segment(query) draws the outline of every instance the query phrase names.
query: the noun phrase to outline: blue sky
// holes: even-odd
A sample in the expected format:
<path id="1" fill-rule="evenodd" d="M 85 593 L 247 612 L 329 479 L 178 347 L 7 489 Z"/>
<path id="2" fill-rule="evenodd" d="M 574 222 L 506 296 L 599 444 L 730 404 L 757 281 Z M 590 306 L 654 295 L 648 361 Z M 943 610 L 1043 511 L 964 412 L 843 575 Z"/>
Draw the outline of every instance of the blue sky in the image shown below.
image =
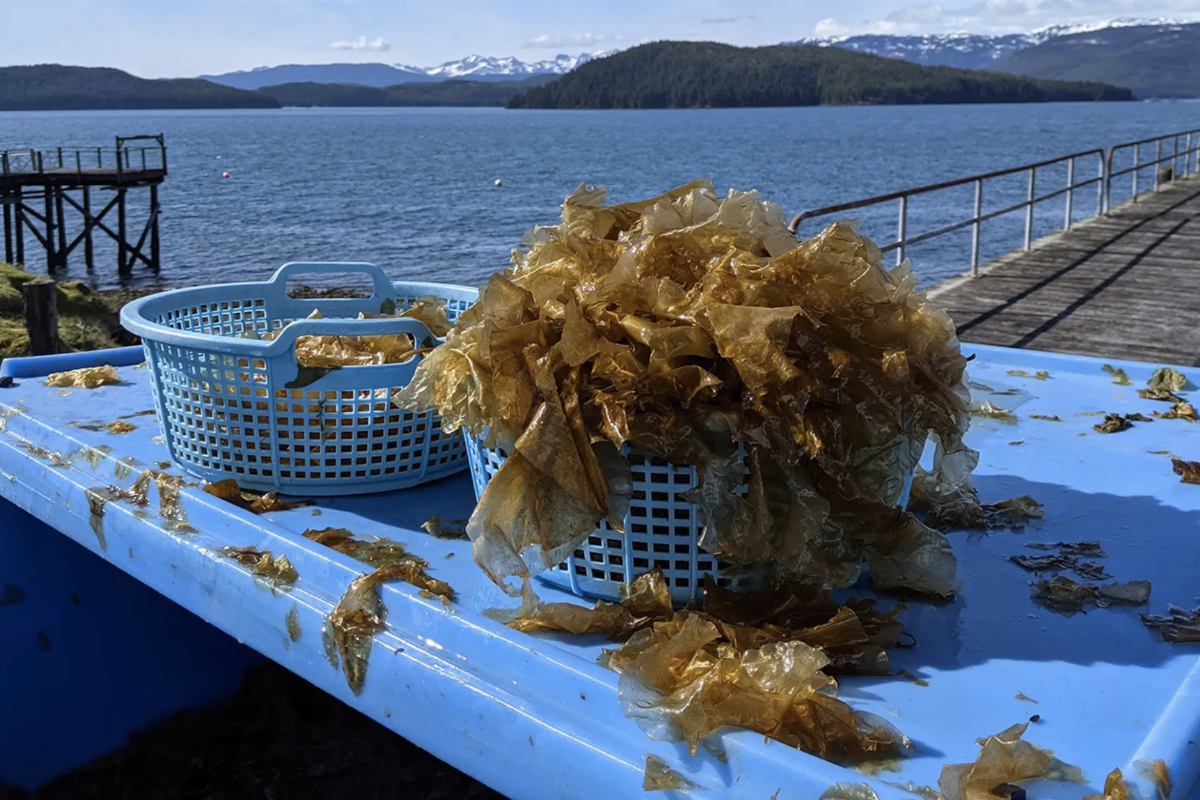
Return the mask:
<path id="1" fill-rule="evenodd" d="M 1200 0 L 805 0 L 421 0 L 39 0 L 33 3 L 4 0 L 2 64 L 56 63 L 115 66 L 146 77 L 186 76 L 285 63 L 326 63 L 334 61 L 376 61 L 427 66 L 473 54 L 516 57 L 526 61 L 637 44 L 656 39 L 705 39 L 744 45 L 770 44 L 812 36 L 868 32 L 917 33 L 954 31 L 1003 32 L 1026 30 L 1051 24 L 1083 22 L 1126 16 L 1200 18 Z"/>

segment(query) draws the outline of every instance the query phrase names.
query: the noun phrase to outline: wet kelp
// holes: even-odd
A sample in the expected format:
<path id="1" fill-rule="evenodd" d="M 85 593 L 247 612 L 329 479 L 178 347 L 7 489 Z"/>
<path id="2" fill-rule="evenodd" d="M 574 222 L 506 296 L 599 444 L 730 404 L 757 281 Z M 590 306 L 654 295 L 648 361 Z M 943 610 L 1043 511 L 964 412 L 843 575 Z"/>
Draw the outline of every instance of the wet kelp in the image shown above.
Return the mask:
<path id="1" fill-rule="evenodd" d="M 120 383 L 115 366 L 103 365 L 50 374 L 44 382 L 47 387 L 92 389 L 107 385 Z"/>
<path id="2" fill-rule="evenodd" d="M 1084 782 L 1084 776 L 1078 767 L 1067 764 L 1053 757 L 1051 753 L 1022 739 L 1029 725 L 1023 722 L 997 734 L 978 741 L 982 750 L 974 763 L 947 765 L 943 767 L 938 786 L 945 800 L 994 800 L 998 796 L 992 792 L 999 786 L 1036 778 L 1063 781 Z"/>
<path id="3" fill-rule="evenodd" d="M 957 562 L 945 538 L 894 505 L 932 429 L 943 445 L 942 475 L 954 486 L 969 480 L 973 454 L 961 443 L 970 418 L 964 359 L 950 319 L 918 293 L 907 265 L 885 271 L 879 249 L 848 224 L 837 224 L 802 244 L 787 231 L 781 209 L 746 191 L 718 197 L 708 181 L 697 181 L 656 198 L 624 205 L 604 206 L 604 190 L 581 187 L 564 202 L 560 224 L 527 233 L 510 269 L 491 278 L 479 300 L 420 365 L 411 384 L 392 399 L 401 407 L 437 408 L 449 430 L 463 426 L 509 456 L 487 487 L 467 527 L 477 564 L 514 596 L 531 575 L 559 564 L 603 518 L 620 532 L 631 489 L 628 449 L 698 468 L 701 483 L 690 495 L 705 525 L 701 547 L 739 566 L 769 560 L 782 571 L 827 586 L 848 585 L 867 562 L 877 586 L 950 596 Z"/>
<path id="4" fill-rule="evenodd" d="M 882 720 L 856 712 L 838 698 L 835 674 L 890 674 L 886 648 L 900 646 L 905 631 L 896 619 L 900 607 L 881 614 L 870 601 L 834 602 L 826 590 L 795 581 L 776 580 L 761 592 L 742 594 L 707 584 L 703 610 L 674 612 L 662 573 L 651 572 L 634 579 L 620 605 L 600 603 L 591 609 L 571 604 L 540 604 L 531 596 L 510 626 L 522 631 L 561 630 L 573 633 L 602 633 L 625 641 L 619 648 L 606 652 L 605 664 L 620 674 L 618 685 L 621 708 L 654 740 L 686 742 L 694 755 L 703 737 L 724 727 L 747 728 L 839 764 L 860 764 L 903 757 L 912 746 L 904 736 Z"/>

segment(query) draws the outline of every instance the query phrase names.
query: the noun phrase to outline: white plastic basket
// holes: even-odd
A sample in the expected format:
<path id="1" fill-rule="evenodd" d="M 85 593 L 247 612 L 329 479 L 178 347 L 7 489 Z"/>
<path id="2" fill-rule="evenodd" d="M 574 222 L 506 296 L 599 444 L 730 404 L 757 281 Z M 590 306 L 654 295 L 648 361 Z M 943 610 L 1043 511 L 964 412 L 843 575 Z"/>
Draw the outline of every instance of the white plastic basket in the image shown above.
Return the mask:
<path id="1" fill-rule="evenodd" d="M 706 576 L 712 576 L 717 585 L 740 591 L 751 591 L 761 587 L 766 573 L 764 568 L 738 568 L 701 549 L 698 544 L 703 528 L 696 506 L 680 496 L 699 484 L 696 467 L 677 465 L 635 452 L 629 456 L 632 475 L 632 498 L 624 522 L 626 534 L 615 533 L 603 519 L 596 529 L 565 562 L 539 576 L 543 580 L 579 595 L 619 601 L 620 585 L 656 568 L 662 571 L 673 600 L 678 606 L 700 601 Z M 478 438 L 466 436 L 466 445 L 476 497 L 480 498 L 489 480 L 503 464 L 507 454 L 482 446 Z M 737 492 L 743 493 L 749 488 L 744 480 Z"/>
<path id="2" fill-rule="evenodd" d="M 467 466 L 462 436 L 443 434 L 438 415 L 392 407 L 390 395 L 410 382 L 420 358 L 400 364 L 343 367 L 328 371 L 299 368 L 294 347 L 297 338 L 308 335 L 377 335 L 409 333 L 420 343 L 433 338 L 424 324 L 409 318 L 357 319 L 359 312 L 378 313 L 393 302 L 400 308 L 421 296 L 435 295 L 445 300 L 450 322 L 478 299 L 475 289 L 431 283 L 391 283 L 376 265 L 362 263 L 304 262 L 284 264 L 269 281 L 236 283 L 180 289 L 142 298 L 122 308 L 122 325 L 142 338 L 159 421 L 171 456 L 184 470 L 210 481 L 233 477 L 245 488 L 299 495 L 342 495 L 402 489 L 460 471 Z M 287 296 L 288 279 L 305 273 L 366 273 L 375 288 L 371 298 L 300 299 Z M 272 341 L 248 338 L 284 328 Z M 306 319 L 318 307 L 324 319 Z"/>

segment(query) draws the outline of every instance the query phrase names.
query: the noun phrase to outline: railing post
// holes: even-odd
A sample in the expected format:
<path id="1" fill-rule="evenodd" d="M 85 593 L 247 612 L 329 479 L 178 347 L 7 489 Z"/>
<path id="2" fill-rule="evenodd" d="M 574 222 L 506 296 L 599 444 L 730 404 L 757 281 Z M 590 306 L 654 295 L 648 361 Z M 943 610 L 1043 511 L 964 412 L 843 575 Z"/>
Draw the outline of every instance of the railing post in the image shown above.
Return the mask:
<path id="1" fill-rule="evenodd" d="M 143 172 L 146 170 L 146 151 L 144 147 L 141 150 L 141 168 Z"/>
<path id="2" fill-rule="evenodd" d="M 1111 147 L 1100 159 L 1098 166 L 1097 205 L 1096 216 L 1106 215 L 1110 212 L 1111 200 L 1111 168 L 1113 151 Z"/>
<path id="3" fill-rule="evenodd" d="M 1192 132 L 1188 132 L 1185 144 L 1185 152 L 1184 175 L 1186 176 L 1191 174 L 1192 151 Z"/>
<path id="4" fill-rule="evenodd" d="M 57 154 L 58 168 L 62 170 L 63 166 L 62 147 L 57 147 Z"/>
<path id="5" fill-rule="evenodd" d="M 81 174 L 82 170 L 81 161 L 81 154 L 79 150 L 75 150 L 75 157 L 77 174 Z"/>
<path id="6" fill-rule="evenodd" d="M 9 158 L 7 152 L 0 153 L 0 174 L 7 176 L 9 171 Z"/>
<path id="7" fill-rule="evenodd" d="M 1026 223 L 1024 247 L 1026 251 L 1030 250 L 1032 245 L 1032 239 L 1034 215 L 1034 205 L 1036 172 L 1036 168 L 1029 169 L 1028 193 L 1026 215 Z"/>
<path id="8" fill-rule="evenodd" d="M 983 195 L 983 181 L 978 178 L 975 183 L 974 215 L 972 231 L 971 273 L 974 278 L 978 276 L 980 250 L 981 244 L 981 223 Z"/>
<path id="9" fill-rule="evenodd" d="M 1134 155 L 1134 160 L 1132 198 L 1136 202 L 1139 192 L 1140 155 L 1141 143 L 1135 144 Z"/>
<path id="10" fill-rule="evenodd" d="M 1155 168 L 1154 191 L 1157 192 L 1160 187 L 1160 182 L 1159 169 L 1162 159 L 1162 140 L 1160 137 L 1156 142 Z"/>
<path id="11" fill-rule="evenodd" d="M 899 244 L 897 251 L 897 265 L 902 264 L 905 258 L 907 231 L 907 217 L 908 195 L 901 195 L 899 202 L 898 235 L 897 240 Z"/>
<path id="12" fill-rule="evenodd" d="M 97 165 L 97 169 L 102 169 L 103 165 L 102 164 L 102 153 L 100 147 L 96 147 Z"/>
<path id="13" fill-rule="evenodd" d="M 1067 163 L 1067 189 L 1065 197 L 1065 222 L 1064 229 L 1069 231 L 1072 226 L 1075 161 L 1074 157 L 1070 157 Z"/>

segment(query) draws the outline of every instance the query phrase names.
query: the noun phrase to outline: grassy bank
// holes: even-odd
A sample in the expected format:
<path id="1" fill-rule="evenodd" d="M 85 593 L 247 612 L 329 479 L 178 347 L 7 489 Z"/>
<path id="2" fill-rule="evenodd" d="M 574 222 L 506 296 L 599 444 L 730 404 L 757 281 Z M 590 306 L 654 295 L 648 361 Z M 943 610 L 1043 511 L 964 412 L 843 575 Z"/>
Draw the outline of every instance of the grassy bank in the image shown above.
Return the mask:
<path id="1" fill-rule="evenodd" d="M 112 295 L 95 292 L 79 281 L 59 282 L 57 304 L 60 340 L 72 350 L 89 350 L 136 344 L 138 340 L 120 327 L 118 315 L 120 307 L 133 298 L 129 292 Z M 21 285 L 38 277 L 7 263 L 0 262 L 0 358 L 29 355 L 29 343 L 25 323 Z"/>

